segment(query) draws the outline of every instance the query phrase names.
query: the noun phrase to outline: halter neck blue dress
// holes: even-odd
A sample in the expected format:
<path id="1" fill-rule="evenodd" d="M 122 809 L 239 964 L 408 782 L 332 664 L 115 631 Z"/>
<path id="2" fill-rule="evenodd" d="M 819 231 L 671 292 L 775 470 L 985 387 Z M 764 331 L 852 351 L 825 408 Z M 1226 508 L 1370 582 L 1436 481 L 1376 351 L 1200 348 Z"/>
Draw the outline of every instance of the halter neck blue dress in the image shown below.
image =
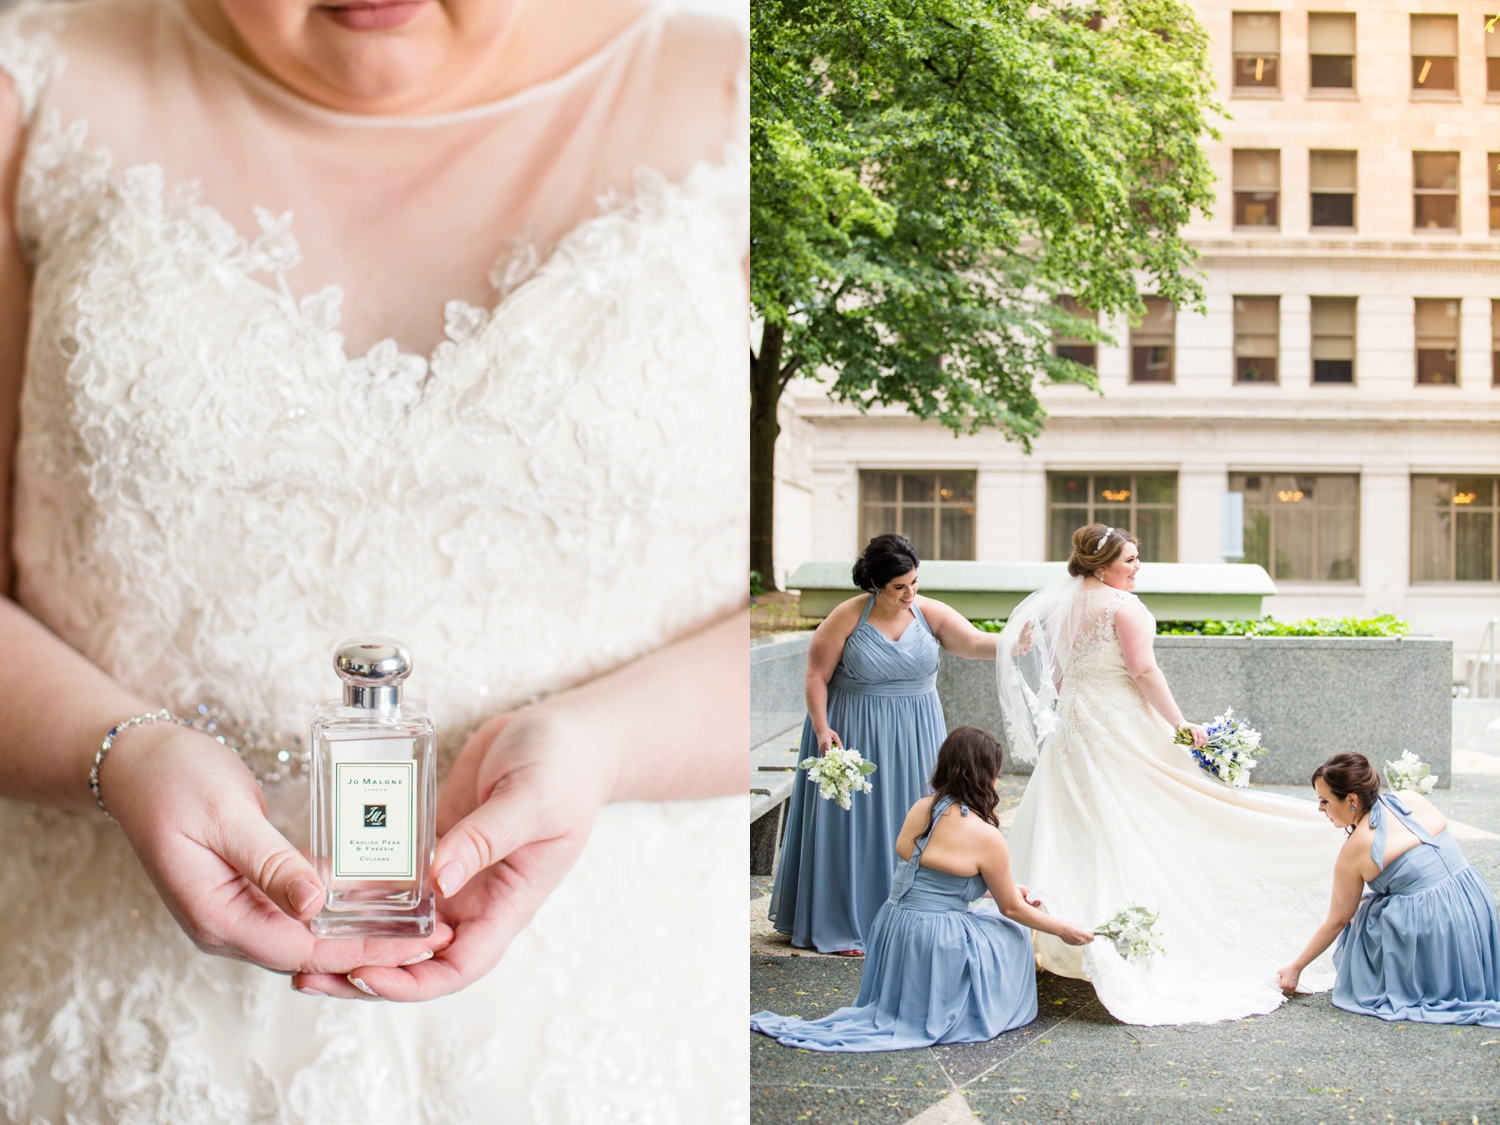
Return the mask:
<path id="1" fill-rule="evenodd" d="M 1390 816 L 1394 816 L 1422 842 L 1393 860 L 1371 882 L 1354 918 L 1340 936 L 1333 955 L 1337 975 L 1331 1002 L 1343 1010 L 1384 1019 L 1500 1027 L 1500 920 L 1488 886 L 1468 864 L 1455 840 L 1446 829 L 1435 838 L 1422 827 L 1397 794 L 1383 792 L 1369 814 L 1374 832 L 1371 855 L 1378 866 L 1385 853 Z"/>
<path id="2" fill-rule="evenodd" d="M 870 794 L 854 794 L 849 811 L 821 798 L 803 770 L 797 769 L 769 915 L 779 933 L 790 935 L 793 945 L 826 953 L 863 949 L 873 920 L 890 891 L 892 851 L 909 808 L 930 791 L 930 778 L 946 728 L 935 685 L 941 650 L 917 604 L 913 604 L 914 619 L 894 642 L 867 621 L 875 599 L 871 594 L 828 685 L 827 720 L 844 745 L 877 764 Z M 798 763 L 819 753 L 810 716 L 804 723 Z"/>
<path id="3" fill-rule="evenodd" d="M 1029 930 L 994 911 L 971 912 L 968 905 L 986 892 L 980 875 L 964 877 L 919 866 L 930 831 L 916 841 L 910 859 L 896 866 L 889 897 L 877 913 L 870 931 L 860 990 L 854 1004 L 813 1022 L 763 1011 L 751 1016 L 751 1026 L 788 1046 L 820 1051 L 883 1051 L 924 1047 L 940 1043 L 981 1042 L 1034 1020 L 1037 1014 L 1035 968 Z M 953 802 L 946 796 L 937 802 L 933 823 Z"/>

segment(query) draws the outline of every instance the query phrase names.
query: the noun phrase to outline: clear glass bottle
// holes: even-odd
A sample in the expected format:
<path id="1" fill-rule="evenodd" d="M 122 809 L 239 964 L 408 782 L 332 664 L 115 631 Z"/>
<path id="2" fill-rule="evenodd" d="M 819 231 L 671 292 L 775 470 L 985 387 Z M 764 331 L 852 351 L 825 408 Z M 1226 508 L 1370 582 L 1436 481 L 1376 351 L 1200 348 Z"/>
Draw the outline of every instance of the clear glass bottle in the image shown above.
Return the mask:
<path id="1" fill-rule="evenodd" d="M 309 926 L 319 936 L 383 935 L 424 937 L 434 931 L 435 909 L 430 870 L 435 841 L 435 727 L 421 703 L 401 700 L 402 683 L 413 667 L 409 650 L 397 640 L 375 637 L 346 641 L 334 654 L 334 669 L 344 682 L 343 699 L 320 705 L 312 723 L 311 834 L 313 863 L 326 890 L 325 905 Z"/>

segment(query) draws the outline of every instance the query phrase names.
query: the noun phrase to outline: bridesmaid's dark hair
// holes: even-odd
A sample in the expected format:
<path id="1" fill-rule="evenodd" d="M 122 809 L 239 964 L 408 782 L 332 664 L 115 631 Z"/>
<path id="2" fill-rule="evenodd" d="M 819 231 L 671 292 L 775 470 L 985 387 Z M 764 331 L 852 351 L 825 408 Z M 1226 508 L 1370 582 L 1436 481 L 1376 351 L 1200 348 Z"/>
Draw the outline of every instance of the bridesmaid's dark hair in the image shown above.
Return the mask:
<path id="1" fill-rule="evenodd" d="M 854 565 L 852 575 L 854 584 L 861 590 L 873 592 L 883 587 L 892 580 L 918 568 L 919 562 L 917 554 L 909 541 L 902 536 L 895 534 L 883 534 L 872 539 Z"/>
<path id="2" fill-rule="evenodd" d="M 999 820 L 995 810 L 1000 800 L 993 783 L 1001 774 L 1003 763 L 1003 749 L 997 740 L 984 730 L 971 726 L 961 726 L 952 731 L 939 748 L 936 765 L 931 780 L 934 796 L 932 809 L 936 809 L 937 801 L 946 796 L 976 812 L 983 820 L 998 828 Z M 934 819 L 930 811 L 927 832 L 933 827 Z"/>
<path id="3" fill-rule="evenodd" d="M 1121 554 L 1126 542 L 1138 545 L 1136 537 L 1127 529 L 1096 523 L 1075 530 L 1072 536 L 1072 550 L 1068 563 L 1068 571 L 1071 577 L 1090 576 L 1113 563 Z"/>
<path id="4" fill-rule="evenodd" d="M 1336 798 L 1342 800 L 1351 795 L 1358 796 L 1362 812 L 1367 814 L 1378 798 L 1380 787 L 1379 775 L 1370 762 L 1363 754 L 1350 751 L 1334 755 L 1313 772 L 1311 782 L 1322 779 Z"/>

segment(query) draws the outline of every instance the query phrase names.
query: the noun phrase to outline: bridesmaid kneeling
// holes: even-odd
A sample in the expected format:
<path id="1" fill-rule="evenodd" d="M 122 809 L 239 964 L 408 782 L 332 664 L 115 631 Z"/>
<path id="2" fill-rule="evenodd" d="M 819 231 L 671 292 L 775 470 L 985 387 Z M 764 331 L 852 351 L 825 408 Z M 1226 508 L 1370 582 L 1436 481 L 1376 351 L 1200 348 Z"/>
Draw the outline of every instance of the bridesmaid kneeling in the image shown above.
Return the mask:
<path id="1" fill-rule="evenodd" d="M 1328 918 L 1296 960 L 1278 973 L 1282 989 L 1294 991 L 1301 971 L 1338 936 L 1333 958 L 1338 971 L 1331 1002 L 1343 1010 L 1390 1020 L 1500 1026 L 1500 921 L 1489 887 L 1467 863 L 1441 812 L 1422 796 L 1409 792 L 1381 794 L 1378 774 L 1363 755 L 1350 752 L 1333 756 L 1312 774 L 1321 810 L 1349 835 L 1335 864 L 1332 902 Z"/>
<path id="2" fill-rule="evenodd" d="M 935 794 L 917 801 L 908 812 L 895 847 L 899 859 L 889 896 L 872 923 L 860 990 L 855 1004 L 814 1022 L 763 1011 L 751 1017 L 752 1027 L 789 1046 L 822 1051 L 881 1051 L 985 1040 L 1032 1021 L 1037 1013 L 1034 957 L 1028 927 L 1055 935 L 1071 945 L 1089 944 L 1093 935 L 1029 906 L 1011 876 L 1008 848 L 996 815 L 1003 750 L 989 734 L 971 726 L 953 730 L 940 747 L 931 784 Z M 968 906 L 987 890 L 1000 908 L 971 912 Z"/>

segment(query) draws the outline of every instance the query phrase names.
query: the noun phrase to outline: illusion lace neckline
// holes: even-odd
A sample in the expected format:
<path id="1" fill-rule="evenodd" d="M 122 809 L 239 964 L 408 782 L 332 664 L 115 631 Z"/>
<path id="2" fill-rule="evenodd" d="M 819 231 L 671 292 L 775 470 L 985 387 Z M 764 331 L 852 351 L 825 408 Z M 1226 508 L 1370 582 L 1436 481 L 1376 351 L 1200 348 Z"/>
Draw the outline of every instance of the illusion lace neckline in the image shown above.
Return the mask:
<path id="1" fill-rule="evenodd" d="M 168 0 L 167 6 L 195 44 L 214 55 L 257 92 L 321 124 L 350 129 L 428 129 L 469 122 L 513 110 L 555 94 L 599 69 L 639 32 L 659 21 L 663 11 L 661 4 L 652 3 L 597 48 L 556 76 L 532 84 L 503 97 L 459 110 L 423 115 L 366 115 L 330 109 L 300 95 L 258 71 L 212 37 L 183 8 L 179 0 Z"/>

